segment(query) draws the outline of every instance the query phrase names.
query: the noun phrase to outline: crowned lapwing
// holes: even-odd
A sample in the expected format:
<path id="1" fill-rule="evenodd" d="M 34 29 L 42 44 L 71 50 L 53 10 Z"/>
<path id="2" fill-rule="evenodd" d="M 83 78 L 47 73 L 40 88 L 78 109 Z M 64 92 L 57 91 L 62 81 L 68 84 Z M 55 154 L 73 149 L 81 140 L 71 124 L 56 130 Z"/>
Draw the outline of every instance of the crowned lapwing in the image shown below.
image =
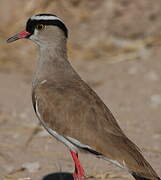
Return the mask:
<path id="1" fill-rule="evenodd" d="M 124 133 L 119 126 L 111 112 L 99 97 L 79 76 L 72 67 L 67 58 L 67 46 L 68 29 L 62 20 L 55 15 L 49 14 L 37 14 L 28 19 L 25 30 L 8 39 L 7 42 L 12 42 L 16 40 L 24 38 L 29 39 L 36 43 L 38 45 L 40 56 L 39 55 L 38 66 L 33 81 L 32 94 L 32 98 L 34 109 L 39 120 L 43 127 L 54 137 L 66 145 L 70 151 L 75 164 L 75 171 L 73 175 L 74 179 L 84 179 L 84 171 L 78 158 L 78 152 L 80 151 L 90 153 L 100 158 L 110 162 L 119 167 L 126 170 L 137 180 L 159 180 L 160 178 L 147 161 L 143 157 L 139 149 Z"/>

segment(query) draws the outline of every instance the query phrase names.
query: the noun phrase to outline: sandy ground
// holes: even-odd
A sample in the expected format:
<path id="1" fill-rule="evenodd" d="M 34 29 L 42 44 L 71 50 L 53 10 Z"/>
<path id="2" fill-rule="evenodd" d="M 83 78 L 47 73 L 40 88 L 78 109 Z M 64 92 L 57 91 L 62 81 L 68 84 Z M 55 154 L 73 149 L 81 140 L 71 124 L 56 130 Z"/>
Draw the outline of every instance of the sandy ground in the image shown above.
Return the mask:
<path id="1" fill-rule="evenodd" d="M 122 128 L 131 140 L 137 144 L 143 152 L 144 155 L 159 175 L 161 176 L 161 87 L 160 83 L 161 79 L 161 61 L 154 48 L 147 57 L 134 59 L 129 61 L 123 61 L 118 63 L 110 64 L 105 62 L 93 61 L 73 61 L 73 66 L 78 70 L 81 75 L 95 90 L 101 97 L 114 114 Z M 33 111 L 31 100 L 31 74 L 25 75 L 13 71 L 11 72 L 0 72 L 0 79 L 1 84 L 0 93 L 1 97 L 0 106 L 0 179 L 5 180 L 16 180 L 19 178 L 38 180 L 72 179 L 70 174 L 61 175 L 64 172 L 72 172 L 74 168 L 70 154 L 64 146 L 46 133 L 43 129 L 39 128 L 39 131 L 28 144 L 26 144 L 32 133 L 37 125 L 38 121 Z M 88 178 L 101 179 L 132 179 L 132 177 L 125 172 L 109 164 L 90 155 L 81 154 L 80 157 Z M 155 53 L 155 59 L 153 58 Z"/>

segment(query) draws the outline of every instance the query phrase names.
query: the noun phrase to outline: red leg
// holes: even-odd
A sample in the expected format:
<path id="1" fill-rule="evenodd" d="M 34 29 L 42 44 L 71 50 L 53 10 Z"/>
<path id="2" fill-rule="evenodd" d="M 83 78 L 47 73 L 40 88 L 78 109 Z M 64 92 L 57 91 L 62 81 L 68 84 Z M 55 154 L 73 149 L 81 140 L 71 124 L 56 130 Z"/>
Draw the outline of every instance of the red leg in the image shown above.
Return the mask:
<path id="1" fill-rule="evenodd" d="M 75 180 L 84 180 L 84 169 L 82 167 L 78 157 L 78 153 L 74 152 L 75 151 L 70 150 L 70 152 L 72 156 L 73 160 L 75 164 L 75 171 L 73 175 L 74 179 Z"/>

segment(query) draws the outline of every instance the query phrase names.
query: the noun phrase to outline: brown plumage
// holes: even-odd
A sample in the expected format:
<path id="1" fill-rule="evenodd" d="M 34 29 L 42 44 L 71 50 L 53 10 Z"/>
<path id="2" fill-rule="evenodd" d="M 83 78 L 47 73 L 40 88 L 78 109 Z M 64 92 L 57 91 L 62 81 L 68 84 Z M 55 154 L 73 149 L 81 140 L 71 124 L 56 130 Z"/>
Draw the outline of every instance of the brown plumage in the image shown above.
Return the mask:
<path id="1" fill-rule="evenodd" d="M 118 161 L 121 165 L 126 167 L 132 172 L 134 172 L 145 178 L 150 179 L 158 179 L 158 176 L 149 164 L 143 157 L 140 152 L 137 146 L 128 139 L 122 131 L 118 125 L 115 119 L 109 110 L 102 101 L 92 89 L 83 81 L 77 76 L 77 80 L 73 79 L 68 80 L 70 81 L 65 80 L 65 83 L 58 83 L 50 81 L 43 84 L 39 84 L 34 88 L 33 95 L 33 102 L 37 101 L 39 111 L 41 114 L 42 118 L 47 126 L 63 136 L 69 136 L 80 141 L 80 142 L 89 146 L 95 151 L 110 159 Z"/>
<path id="2" fill-rule="evenodd" d="M 66 47 L 67 31 L 62 21 L 57 17 L 53 15 L 46 15 L 37 15 L 28 20 L 26 28 L 27 32 L 16 35 L 8 40 L 8 43 L 24 37 L 29 38 L 39 45 L 40 57 L 38 63 L 38 67 L 33 82 L 32 98 L 35 111 L 41 123 L 48 132 L 66 145 L 71 151 L 72 156 L 77 162 L 76 164 L 79 166 L 78 158 L 74 151 L 80 150 L 84 152 L 92 153 L 98 157 L 109 161 L 130 172 L 136 180 L 158 180 L 160 179 L 156 173 L 142 155 L 138 147 L 128 139 L 121 129 L 110 111 L 98 96 L 80 77 L 74 70 L 67 59 L 67 51 Z M 78 172 L 75 177 L 82 178 L 83 174 L 83 169 L 80 169 L 80 175 Z M 46 28 L 40 29 L 43 25 L 46 25 Z M 37 27 L 41 23 L 42 25 Z"/>

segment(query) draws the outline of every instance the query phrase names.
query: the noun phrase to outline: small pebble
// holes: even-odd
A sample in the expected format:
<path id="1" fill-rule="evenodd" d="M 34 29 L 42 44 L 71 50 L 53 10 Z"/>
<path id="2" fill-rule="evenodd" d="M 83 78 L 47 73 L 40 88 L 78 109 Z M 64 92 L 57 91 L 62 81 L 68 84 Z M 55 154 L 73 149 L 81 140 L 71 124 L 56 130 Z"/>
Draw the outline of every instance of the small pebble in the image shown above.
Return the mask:
<path id="1" fill-rule="evenodd" d="M 152 107 L 159 107 L 157 106 L 161 105 L 161 95 L 157 94 L 153 95 L 151 97 L 151 103 Z"/>
<path id="2" fill-rule="evenodd" d="M 138 68 L 136 67 L 132 67 L 128 69 L 128 73 L 131 75 L 133 75 L 137 73 L 138 72 Z"/>
<path id="3" fill-rule="evenodd" d="M 32 172 L 36 172 L 40 169 L 40 165 L 39 162 L 26 162 L 28 163 L 24 163 L 22 166 L 22 168 L 24 168 L 28 170 L 29 172 L 34 173 Z"/>
<path id="4" fill-rule="evenodd" d="M 159 79 L 159 78 L 156 72 L 152 71 L 150 72 L 148 72 L 145 77 L 149 80 L 154 81 L 158 81 Z"/>

